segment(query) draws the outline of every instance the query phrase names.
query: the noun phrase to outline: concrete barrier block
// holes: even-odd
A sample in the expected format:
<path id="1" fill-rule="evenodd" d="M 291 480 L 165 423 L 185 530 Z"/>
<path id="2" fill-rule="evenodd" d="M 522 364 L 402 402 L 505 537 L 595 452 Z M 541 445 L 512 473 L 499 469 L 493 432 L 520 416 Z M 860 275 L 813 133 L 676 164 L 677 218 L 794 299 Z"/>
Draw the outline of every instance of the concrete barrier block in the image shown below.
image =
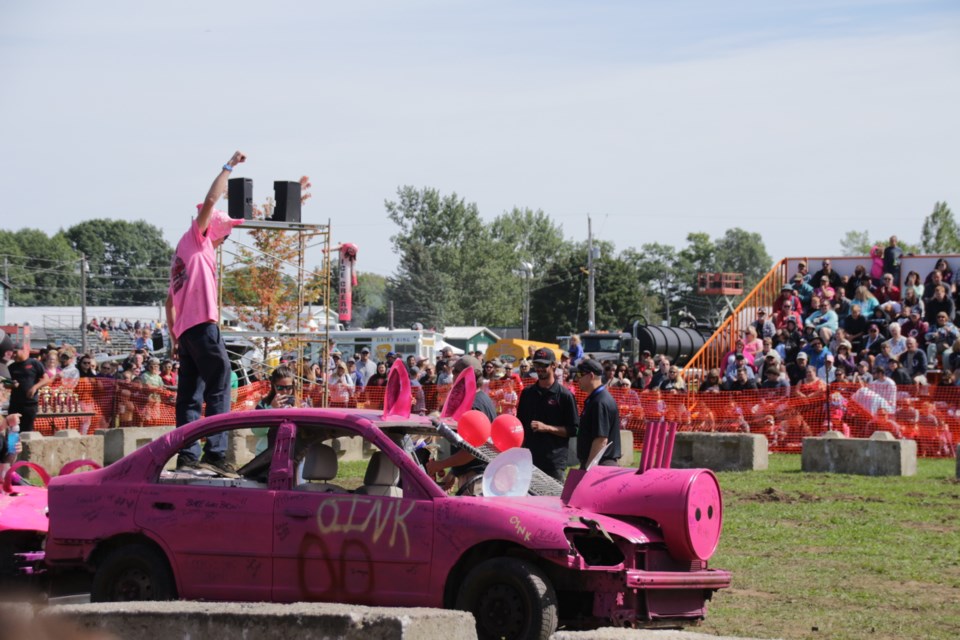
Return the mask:
<path id="1" fill-rule="evenodd" d="M 367 442 L 361 438 L 347 437 L 340 437 L 333 441 L 332 445 L 340 461 L 361 461 L 370 458 L 372 451 Z"/>
<path id="2" fill-rule="evenodd" d="M 319 640 L 331 638 L 350 640 L 433 640 L 441 636 L 446 640 L 475 640 L 477 636 L 472 615 L 466 612 L 423 608 L 376 608 L 352 605 L 321 603 L 274 604 L 260 603 L 210 603 L 173 601 L 52 606 L 40 612 L 38 616 L 72 622 L 83 629 L 110 633 L 120 638 L 137 638 L 146 636 L 176 640 L 236 640 L 240 638 L 257 638 L 261 640 Z"/>
<path id="3" fill-rule="evenodd" d="M 917 464 L 917 443 L 912 440 L 897 440 L 888 432 L 880 431 L 875 433 L 869 438 L 846 438 L 836 432 L 827 432 L 823 437 L 803 438 L 801 465 L 803 472 L 822 472 L 874 476 L 912 476 L 916 474 Z"/>
<path id="4" fill-rule="evenodd" d="M 769 464 L 768 441 L 762 434 L 736 433 L 678 432 L 676 436 L 671 468 L 685 469 L 690 468 L 706 468 L 715 471 L 737 471 L 766 470 Z"/>
<path id="5" fill-rule="evenodd" d="M 162 427 L 123 427 L 110 429 L 98 430 L 95 434 L 103 437 L 104 445 L 104 464 L 111 464 L 147 444 L 172 431 L 175 427 L 166 426 Z"/>
<path id="6" fill-rule="evenodd" d="M 95 435 L 81 436 L 77 430 L 68 429 L 59 432 L 54 436 L 46 437 L 36 432 L 21 433 L 21 440 L 24 450 L 18 459 L 36 463 L 43 467 L 54 476 L 66 463 L 82 459 L 91 460 L 103 466 L 104 458 L 104 445 L 103 438 Z M 29 474 L 24 470 L 25 476 Z"/>

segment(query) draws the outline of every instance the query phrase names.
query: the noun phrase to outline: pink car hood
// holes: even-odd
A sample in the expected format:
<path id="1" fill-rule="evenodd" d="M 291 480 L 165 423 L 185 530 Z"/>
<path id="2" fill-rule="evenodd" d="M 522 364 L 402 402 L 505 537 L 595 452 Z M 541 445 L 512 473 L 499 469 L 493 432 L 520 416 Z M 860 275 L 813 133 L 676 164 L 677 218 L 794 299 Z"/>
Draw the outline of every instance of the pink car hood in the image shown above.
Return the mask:
<path id="1" fill-rule="evenodd" d="M 555 548 L 566 547 L 566 541 L 562 531 L 566 528 L 583 529 L 597 528 L 612 535 L 618 536 L 636 544 L 656 543 L 663 541 L 660 532 L 655 526 L 638 521 L 630 522 L 616 516 L 606 515 L 590 510 L 565 505 L 559 497 L 526 497 L 462 498 L 457 500 L 471 503 L 469 508 L 476 514 L 476 509 L 482 507 L 501 512 L 516 531 L 518 538 L 529 546 L 543 546 Z"/>

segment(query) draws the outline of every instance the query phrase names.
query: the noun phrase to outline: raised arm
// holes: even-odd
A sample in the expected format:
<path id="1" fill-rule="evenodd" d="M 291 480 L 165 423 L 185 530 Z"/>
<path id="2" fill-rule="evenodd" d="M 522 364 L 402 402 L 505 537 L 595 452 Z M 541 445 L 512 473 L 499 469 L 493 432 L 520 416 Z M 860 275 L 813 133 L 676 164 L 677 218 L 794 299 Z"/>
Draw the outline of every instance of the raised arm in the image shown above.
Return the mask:
<path id="1" fill-rule="evenodd" d="M 226 191 L 229 177 L 234 166 L 245 161 L 246 157 L 244 153 L 237 151 L 223 167 L 221 171 L 212 184 L 205 198 L 197 218 L 198 227 L 201 233 L 205 233 L 209 224 L 210 218 L 216 204 Z"/>

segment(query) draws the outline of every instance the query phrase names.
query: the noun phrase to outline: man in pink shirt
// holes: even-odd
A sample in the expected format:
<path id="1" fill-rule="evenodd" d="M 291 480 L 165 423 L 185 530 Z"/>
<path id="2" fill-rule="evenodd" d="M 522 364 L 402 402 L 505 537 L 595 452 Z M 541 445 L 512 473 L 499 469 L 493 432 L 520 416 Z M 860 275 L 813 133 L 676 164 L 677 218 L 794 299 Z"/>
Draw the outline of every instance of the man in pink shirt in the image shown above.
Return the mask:
<path id="1" fill-rule="evenodd" d="M 244 221 L 229 218 L 227 213 L 213 208 L 226 191 L 230 174 L 234 166 L 246 160 L 245 155 L 238 150 L 224 166 L 210 188 L 203 203 L 197 206 L 199 214 L 178 243 L 171 268 L 166 310 L 173 352 L 179 354 L 180 368 L 176 401 L 176 425 L 180 426 L 199 419 L 204 401 L 207 416 L 230 412 L 230 365 L 226 349 L 220 333 L 215 251 L 225 240 L 234 226 Z M 203 467 L 222 473 L 232 473 L 233 469 L 225 461 L 226 433 L 207 438 L 202 460 L 199 442 L 195 442 L 179 452 L 177 467 L 182 470 Z"/>

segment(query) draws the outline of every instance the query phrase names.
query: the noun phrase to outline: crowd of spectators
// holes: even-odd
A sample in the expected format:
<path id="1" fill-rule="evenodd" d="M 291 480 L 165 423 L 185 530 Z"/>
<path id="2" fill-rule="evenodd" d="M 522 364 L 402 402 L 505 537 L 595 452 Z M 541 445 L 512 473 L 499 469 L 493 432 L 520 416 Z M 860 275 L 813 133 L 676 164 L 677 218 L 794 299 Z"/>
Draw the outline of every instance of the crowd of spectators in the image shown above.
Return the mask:
<path id="1" fill-rule="evenodd" d="M 149 320 L 137 320 L 105 318 L 99 319 L 94 317 L 88 322 L 81 329 L 98 337 L 101 343 L 105 346 L 111 345 L 116 334 L 121 334 L 128 338 L 137 348 L 145 348 L 151 350 L 161 350 L 168 340 L 167 327 L 161 322 Z"/>
<path id="2" fill-rule="evenodd" d="M 879 374 L 895 385 L 928 385 L 930 370 L 937 372 L 939 385 L 960 385 L 960 330 L 956 327 L 958 293 L 948 261 L 942 258 L 923 279 L 916 271 L 905 274 L 900 288 L 899 253 L 894 252 L 895 260 L 881 259 L 882 268 L 869 275 L 865 265 L 858 265 L 851 276 L 841 276 L 833 270 L 831 260 L 823 260 L 818 271 L 812 275 L 803 261 L 781 291 L 768 317 L 766 308 L 757 308 L 755 321 L 742 332 L 731 351 L 722 358 L 722 369 L 709 372 L 700 390 L 802 387 L 807 381 L 872 383 Z M 899 250 L 895 236 L 883 254 L 889 259 L 891 249 Z"/>
<path id="3" fill-rule="evenodd" d="M 784 395 L 805 396 L 822 390 L 827 384 L 848 382 L 886 386 L 928 384 L 928 370 L 937 369 L 940 385 L 960 384 L 960 334 L 955 324 L 957 293 L 950 264 L 942 258 L 925 278 L 914 272 L 903 275 L 903 288 L 899 287 L 901 250 L 893 237 L 871 266 L 858 265 L 851 276 L 837 274 L 827 258 L 813 274 L 802 261 L 771 307 L 756 309 L 756 321 L 747 326 L 723 359 L 721 367 L 707 372 L 693 390 L 711 392 L 775 389 Z M 346 359 L 334 348 L 325 367 L 318 363 L 302 365 L 311 370 L 302 377 L 308 383 L 327 382 L 332 403 L 351 407 L 367 388 L 386 385 L 386 373 L 400 355 L 389 351 L 382 362 L 375 362 L 366 348 Z M 682 393 L 689 390 L 681 370 L 668 356 L 643 352 L 638 362 L 602 361 L 602 381 L 608 388 L 643 392 Z M 481 384 L 503 412 L 514 412 L 518 393 L 537 376 L 528 358 L 514 363 L 485 358 L 482 351 L 470 353 L 484 363 Z M 408 355 L 405 360 L 414 395 L 415 410 L 423 411 L 423 387 L 452 384 L 453 352 L 447 349 L 435 361 Z M 576 363 L 585 356 L 575 340 L 559 359 L 556 374 L 561 383 L 576 392 Z"/>

